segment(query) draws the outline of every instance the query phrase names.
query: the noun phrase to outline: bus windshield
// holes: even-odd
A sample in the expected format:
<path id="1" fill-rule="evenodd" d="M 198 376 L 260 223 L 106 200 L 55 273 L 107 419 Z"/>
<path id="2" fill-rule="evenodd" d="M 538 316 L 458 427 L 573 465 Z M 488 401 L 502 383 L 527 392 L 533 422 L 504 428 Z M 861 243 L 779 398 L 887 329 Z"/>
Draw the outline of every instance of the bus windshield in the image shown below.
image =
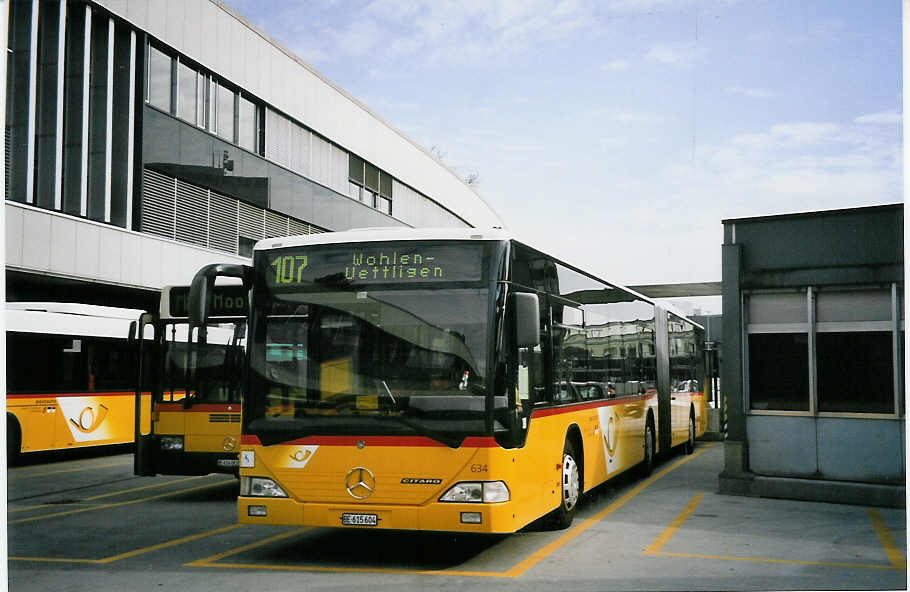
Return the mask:
<path id="1" fill-rule="evenodd" d="M 420 248 L 423 259 L 437 262 L 446 274 L 454 274 L 452 281 L 408 282 L 406 269 L 402 281 L 376 282 L 371 275 L 363 282 L 325 280 L 326 275 L 340 278 L 330 260 L 373 261 L 373 254 L 344 245 L 297 250 L 291 255 L 281 255 L 289 263 L 306 256 L 308 266 L 292 286 L 282 285 L 274 264 L 265 270 L 254 309 L 255 337 L 251 343 L 251 390 L 258 395 L 252 406 L 247 432 L 256 434 L 263 443 L 275 443 L 317 434 L 425 435 L 455 446 L 466 436 L 484 434 L 491 313 L 490 289 L 483 279 L 489 266 L 483 261 L 481 244 L 468 244 L 458 253 L 456 249 Z M 400 251 L 387 246 L 373 251 L 378 262 L 380 254 L 400 260 Z M 306 270 L 314 271 L 316 277 L 307 282 Z"/>

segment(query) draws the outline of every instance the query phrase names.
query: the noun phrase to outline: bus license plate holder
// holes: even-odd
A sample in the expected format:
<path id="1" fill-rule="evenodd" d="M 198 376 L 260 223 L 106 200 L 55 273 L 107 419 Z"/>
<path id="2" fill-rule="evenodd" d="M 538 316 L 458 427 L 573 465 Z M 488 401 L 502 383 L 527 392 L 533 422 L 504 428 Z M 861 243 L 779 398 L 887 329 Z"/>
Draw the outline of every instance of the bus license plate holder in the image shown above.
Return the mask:
<path id="1" fill-rule="evenodd" d="M 342 513 L 341 518 L 342 525 L 347 526 L 378 526 L 378 514 L 356 513 Z"/>

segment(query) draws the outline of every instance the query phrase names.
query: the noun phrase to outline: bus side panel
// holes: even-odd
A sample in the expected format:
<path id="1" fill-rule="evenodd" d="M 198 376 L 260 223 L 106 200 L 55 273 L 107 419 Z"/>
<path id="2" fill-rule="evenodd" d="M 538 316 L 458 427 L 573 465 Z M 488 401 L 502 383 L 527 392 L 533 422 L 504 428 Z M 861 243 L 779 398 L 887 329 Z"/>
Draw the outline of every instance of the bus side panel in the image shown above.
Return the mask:
<path id="1" fill-rule="evenodd" d="M 7 397 L 7 411 L 15 417 L 19 425 L 21 436 L 21 451 L 26 452 L 51 449 L 54 445 L 54 433 L 56 416 L 58 412 L 56 398 L 34 397 Z"/>
<path id="2" fill-rule="evenodd" d="M 59 409 L 56 425 L 54 447 L 59 449 L 107 444 L 129 443 L 134 441 L 134 421 L 135 393 L 99 393 L 74 396 L 58 397 L 57 401 Z"/>
<path id="3" fill-rule="evenodd" d="M 87 446 L 130 443 L 134 441 L 134 393 L 87 393 L 85 394 L 53 396 L 49 395 L 9 396 L 7 400 L 8 411 L 16 417 L 21 429 L 21 451 L 26 452 L 83 447 Z"/>

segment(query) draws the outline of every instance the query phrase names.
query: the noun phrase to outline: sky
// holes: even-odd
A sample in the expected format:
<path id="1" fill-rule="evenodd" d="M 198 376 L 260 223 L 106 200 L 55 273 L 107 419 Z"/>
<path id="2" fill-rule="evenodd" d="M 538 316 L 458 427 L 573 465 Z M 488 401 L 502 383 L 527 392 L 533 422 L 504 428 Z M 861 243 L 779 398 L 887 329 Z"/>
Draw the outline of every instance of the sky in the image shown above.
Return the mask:
<path id="1" fill-rule="evenodd" d="M 511 231 L 541 249 L 614 282 L 629 285 L 720 280 L 724 219 L 902 202 L 901 65 L 901 0 L 590 0 L 307 0 L 227 0 L 230 6 L 403 133 L 434 153 L 463 177 L 476 175 L 477 189 Z M 720 313 L 720 298 L 693 301 L 703 312 Z"/>

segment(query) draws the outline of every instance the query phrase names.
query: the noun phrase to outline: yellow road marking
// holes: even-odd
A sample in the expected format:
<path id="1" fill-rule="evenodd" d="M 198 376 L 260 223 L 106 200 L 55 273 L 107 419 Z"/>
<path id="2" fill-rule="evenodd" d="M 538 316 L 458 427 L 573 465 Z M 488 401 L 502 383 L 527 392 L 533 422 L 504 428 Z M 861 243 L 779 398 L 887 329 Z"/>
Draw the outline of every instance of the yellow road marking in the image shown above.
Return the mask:
<path id="1" fill-rule="evenodd" d="M 375 568 L 348 568 L 307 565 L 278 565 L 247 563 L 217 563 L 221 559 L 301 533 L 309 529 L 305 528 L 281 534 L 184 565 L 195 567 L 212 567 L 242 569 L 259 569 L 292 571 L 378 573 L 386 573 L 420 575 L 467 576 L 481 577 L 517 578 L 580 534 L 614 512 L 653 483 L 682 465 L 705 453 L 714 443 L 709 443 L 693 454 L 681 459 L 651 476 L 638 484 L 627 493 L 593 516 L 583 521 L 540 549 L 505 572 L 494 572 L 455 570 L 418 570 Z"/>
<path id="2" fill-rule="evenodd" d="M 663 532 L 642 552 L 645 554 L 655 554 L 664 546 L 686 520 L 691 516 L 695 509 L 703 498 L 703 494 L 698 494 L 692 498 L 688 504 Z"/>
<path id="3" fill-rule="evenodd" d="M 185 537 L 120 554 L 100 559 L 53 558 L 39 557 L 9 557 L 10 560 L 39 562 L 77 563 L 100 564 L 105 564 L 169 547 L 200 539 L 209 536 L 233 530 L 241 526 L 240 524 L 234 524 L 228 526 Z"/>
<path id="4" fill-rule="evenodd" d="M 154 496 L 139 499 L 107 504 L 100 504 L 92 507 L 76 509 L 16 520 L 7 522 L 9 525 L 69 515 L 102 509 L 111 508 L 154 500 L 166 497 L 213 487 L 223 485 L 230 481 L 224 481 L 217 483 L 204 485 L 190 488 L 167 492 Z"/>
<path id="5" fill-rule="evenodd" d="M 249 549 L 261 546 L 301 533 L 311 529 L 308 527 L 294 530 L 276 535 L 263 540 L 252 543 L 233 549 L 205 558 L 186 564 L 186 566 L 204 566 L 225 557 L 237 554 Z"/>
<path id="6" fill-rule="evenodd" d="M 84 498 L 77 502 L 62 504 L 43 504 L 32 506 L 17 508 L 8 510 L 8 514 L 49 507 L 60 507 L 64 505 L 69 506 L 83 505 L 87 502 L 123 494 L 174 484 L 190 480 L 203 478 L 200 476 L 194 476 L 184 478 L 166 481 L 162 481 L 154 484 L 136 488 L 112 492 L 95 496 Z"/>
<path id="7" fill-rule="evenodd" d="M 637 485 L 624 495 L 612 503 L 608 507 L 574 527 L 524 560 L 520 562 L 503 574 L 512 577 L 520 577 L 529 569 L 560 548 L 580 534 L 595 525 L 603 519 L 617 510 L 634 497 L 641 493 L 644 489 L 670 472 L 706 452 L 714 443 L 709 443 L 705 447 L 691 455 L 681 459 L 664 469 L 651 476 Z"/>
<path id="8" fill-rule="evenodd" d="M 905 568 L 901 567 L 897 567 L 890 565 L 858 564 L 848 563 L 815 561 L 793 560 L 778 559 L 735 556 L 720 556 L 660 551 L 652 554 L 653 556 L 673 557 L 707 559 L 733 561 L 741 561 L 762 563 L 816 566 L 869 569 L 896 570 L 901 570 Z"/>
<path id="9" fill-rule="evenodd" d="M 20 476 L 15 473 L 24 470 L 20 469 L 12 472 L 12 476 L 16 479 L 26 479 L 63 473 L 76 472 L 112 467 L 127 466 L 133 465 L 132 461 L 124 463 L 121 462 L 115 463 L 92 465 L 78 468 L 62 469 L 53 471 L 49 471 L 41 473 L 34 473 Z"/>
<path id="10" fill-rule="evenodd" d="M 741 561 L 763 563 L 868 569 L 902 570 L 906 569 L 906 563 L 902 554 L 895 544 L 878 511 L 873 509 L 868 510 L 875 529 L 890 561 L 890 565 L 849 563 L 752 557 L 716 555 L 670 552 L 660 551 L 663 547 L 675 534 L 681 526 L 692 514 L 703 498 L 703 494 L 697 494 L 662 533 L 643 551 L 644 555 L 671 557 L 706 559 L 729 561 Z"/>
<path id="11" fill-rule="evenodd" d="M 873 526 L 892 566 L 899 569 L 906 569 L 906 561 L 900 550 L 895 543 L 878 510 L 869 508 L 868 512 L 873 524 Z"/>

